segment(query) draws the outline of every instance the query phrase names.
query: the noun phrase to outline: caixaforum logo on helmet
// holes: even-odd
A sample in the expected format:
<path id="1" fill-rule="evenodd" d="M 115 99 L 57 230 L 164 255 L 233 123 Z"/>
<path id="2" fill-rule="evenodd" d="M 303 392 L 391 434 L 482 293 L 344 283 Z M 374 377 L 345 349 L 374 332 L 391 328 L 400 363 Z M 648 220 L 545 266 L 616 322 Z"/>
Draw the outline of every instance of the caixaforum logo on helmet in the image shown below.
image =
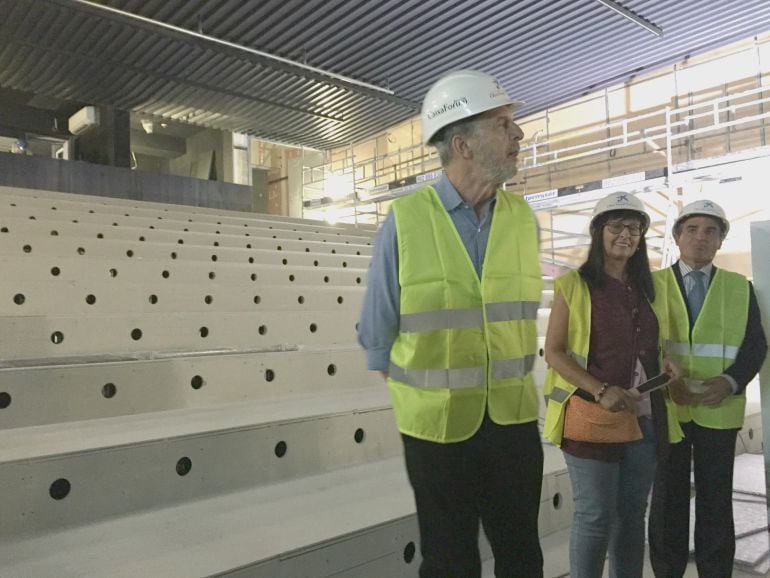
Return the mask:
<path id="1" fill-rule="evenodd" d="M 491 100 L 502 99 L 508 99 L 507 94 L 501 85 L 499 81 L 494 80 L 493 85 L 494 83 L 494 89 L 489 92 L 489 97 Z"/>
<path id="2" fill-rule="evenodd" d="M 456 98 L 452 101 L 446 102 L 442 105 L 427 112 L 426 117 L 431 120 L 445 113 L 463 105 L 468 105 L 468 100 L 466 96 Z"/>

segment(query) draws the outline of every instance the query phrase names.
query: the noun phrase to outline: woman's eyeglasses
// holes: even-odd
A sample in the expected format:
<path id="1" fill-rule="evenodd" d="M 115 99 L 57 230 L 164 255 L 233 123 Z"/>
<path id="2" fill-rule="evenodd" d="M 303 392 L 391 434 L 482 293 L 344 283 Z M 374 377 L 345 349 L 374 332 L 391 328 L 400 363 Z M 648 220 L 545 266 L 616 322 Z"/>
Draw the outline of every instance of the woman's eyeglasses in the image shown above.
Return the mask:
<path id="1" fill-rule="evenodd" d="M 636 237 L 640 236 L 642 233 L 642 227 L 638 224 L 625 224 L 618 221 L 608 222 L 604 225 L 612 234 L 621 234 L 624 229 L 628 229 L 629 235 Z"/>

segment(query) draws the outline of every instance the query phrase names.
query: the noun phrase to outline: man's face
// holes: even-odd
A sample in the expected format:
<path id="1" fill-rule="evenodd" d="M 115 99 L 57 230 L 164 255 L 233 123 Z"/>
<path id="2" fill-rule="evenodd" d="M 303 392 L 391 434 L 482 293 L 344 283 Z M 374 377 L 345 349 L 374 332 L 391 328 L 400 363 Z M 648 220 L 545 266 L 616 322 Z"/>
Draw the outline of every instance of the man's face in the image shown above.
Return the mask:
<path id="1" fill-rule="evenodd" d="M 491 182 L 501 184 L 516 175 L 518 159 L 519 142 L 523 137 L 523 133 L 518 125 L 513 120 L 510 107 L 502 106 L 482 114 L 475 122 L 473 135 L 469 140 L 474 151 L 473 159 L 483 176 Z"/>
<path id="2" fill-rule="evenodd" d="M 712 217 L 697 215 L 687 219 L 681 223 L 679 236 L 675 240 L 679 248 L 682 260 L 692 267 L 700 268 L 710 263 L 714 258 L 717 251 L 721 248 L 722 240 L 722 232 L 719 221 Z"/>

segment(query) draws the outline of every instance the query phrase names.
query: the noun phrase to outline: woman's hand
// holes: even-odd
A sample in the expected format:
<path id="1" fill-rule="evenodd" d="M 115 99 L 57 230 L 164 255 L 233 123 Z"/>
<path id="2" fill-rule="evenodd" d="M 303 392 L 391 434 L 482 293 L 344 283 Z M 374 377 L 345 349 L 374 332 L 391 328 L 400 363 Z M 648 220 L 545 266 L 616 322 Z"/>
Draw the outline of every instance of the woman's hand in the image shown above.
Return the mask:
<path id="1" fill-rule="evenodd" d="M 667 373 L 671 378 L 672 381 L 679 380 L 682 376 L 682 370 L 678 363 L 670 358 L 664 357 L 663 362 L 663 372 Z"/>
<path id="2" fill-rule="evenodd" d="M 628 411 L 634 415 L 638 412 L 636 403 L 640 396 L 638 392 L 634 390 L 630 390 L 617 386 L 609 386 L 599 400 L 600 405 L 605 409 L 612 412 Z"/>

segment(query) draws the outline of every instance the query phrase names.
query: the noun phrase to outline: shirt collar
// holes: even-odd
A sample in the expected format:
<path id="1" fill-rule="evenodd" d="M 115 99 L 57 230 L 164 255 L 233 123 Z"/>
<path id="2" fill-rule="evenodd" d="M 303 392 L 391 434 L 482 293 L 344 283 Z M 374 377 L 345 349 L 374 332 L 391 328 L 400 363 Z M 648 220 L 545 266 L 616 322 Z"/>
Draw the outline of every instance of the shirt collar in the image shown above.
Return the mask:
<path id="1" fill-rule="evenodd" d="M 678 262 L 680 272 L 683 279 L 694 269 L 688 265 L 680 259 Z M 706 282 L 710 281 L 713 264 L 714 263 L 710 263 L 699 269 L 704 273 Z"/>
<path id="2" fill-rule="evenodd" d="M 442 204 L 449 213 L 466 203 L 449 179 L 446 172 L 442 171 L 441 175 L 438 180 L 433 186 L 437 193 Z M 496 194 L 487 201 L 491 208 L 496 200 Z"/>

